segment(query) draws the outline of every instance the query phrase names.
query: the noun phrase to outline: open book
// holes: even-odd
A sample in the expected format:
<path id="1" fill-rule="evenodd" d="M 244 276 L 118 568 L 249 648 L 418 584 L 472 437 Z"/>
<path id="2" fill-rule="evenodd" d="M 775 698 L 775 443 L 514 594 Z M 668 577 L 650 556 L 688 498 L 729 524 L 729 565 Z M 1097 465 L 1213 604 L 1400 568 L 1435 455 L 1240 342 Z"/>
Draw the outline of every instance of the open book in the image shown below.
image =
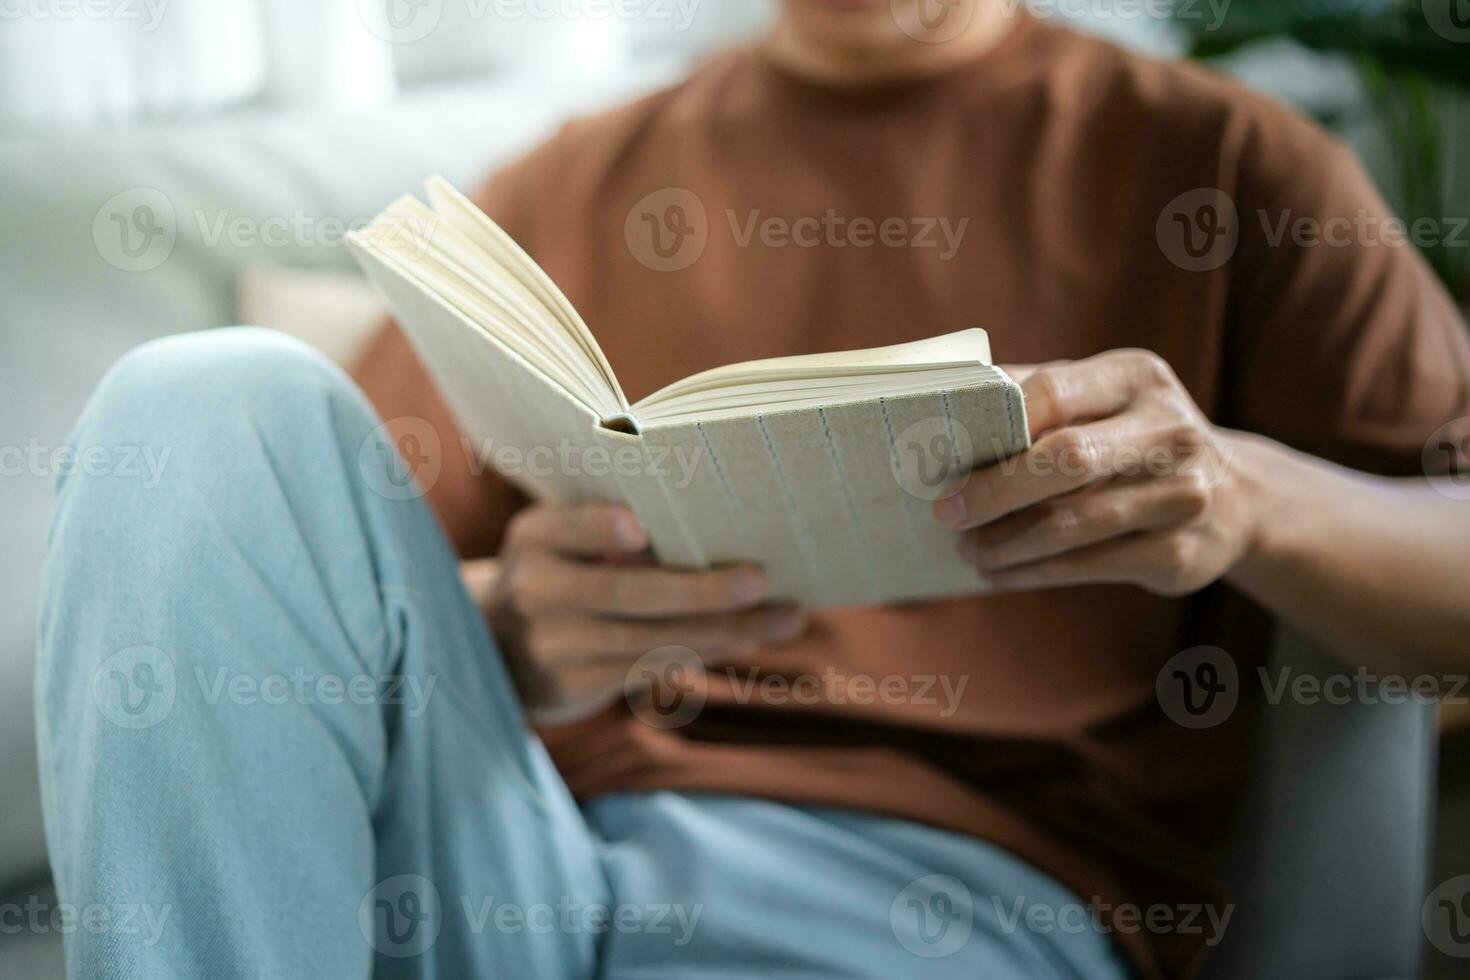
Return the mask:
<path id="1" fill-rule="evenodd" d="M 751 361 L 700 372 L 630 404 L 592 333 L 555 284 L 507 234 L 440 177 L 427 182 L 428 205 L 404 196 L 348 240 L 354 253 L 391 308 L 482 460 L 535 497 L 560 501 L 619 499 L 632 507 L 664 564 L 698 568 L 747 560 L 766 567 L 774 595 L 814 607 L 879 603 L 979 591 L 984 583 L 955 554 L 956 535 L 931 518 L 931 500 L 965 473 L 1025 449 L 1029 439 L 1019 387 L 991 361 L 986 333 L 974 328 L 892 347 Z"/>

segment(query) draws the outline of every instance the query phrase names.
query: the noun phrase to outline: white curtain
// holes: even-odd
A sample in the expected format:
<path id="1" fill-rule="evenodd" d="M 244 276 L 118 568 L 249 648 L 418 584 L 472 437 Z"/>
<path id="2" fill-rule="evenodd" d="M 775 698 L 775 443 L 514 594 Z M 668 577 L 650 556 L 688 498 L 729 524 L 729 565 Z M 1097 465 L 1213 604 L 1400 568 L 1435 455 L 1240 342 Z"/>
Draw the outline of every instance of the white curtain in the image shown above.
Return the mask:
<path id="1" fill-rule="evenodd" d="M 347 103 L 372 102 L 394 91 L 392 44 L 372 34 L 358 7 L 369 7 L 371 0 L 0 0 L 0 122 L 31 127 L 102 124 L 207 113 L 227 106 L 259 101 Z"/>
<path id="2" fill-rule="evenodd" d="M 690 53 L 758 29 L 771 13 L 771 0 L 397 0 L 0 0 L 0 125 L 39 127 L 116 124 L 203 114 L 242 104 L 363 104 L 385 99 L 402 86 L 505 69 L 554 75 L 557 83 L 573 84 L 625 67 L 636 53 Z"/>
<path id="3" fill-rule="evenodd" d="M 169 0 L 137 0 L 95 5 L 77 0 L 0 0 L 0 115 L 5 121 L 45 125 L 126 119 L 146 111 L 189 112 L 251 97 L 262 87 L 265 71 L 262 23 L 254 0 L 210 0 L 176 3 Z"/>

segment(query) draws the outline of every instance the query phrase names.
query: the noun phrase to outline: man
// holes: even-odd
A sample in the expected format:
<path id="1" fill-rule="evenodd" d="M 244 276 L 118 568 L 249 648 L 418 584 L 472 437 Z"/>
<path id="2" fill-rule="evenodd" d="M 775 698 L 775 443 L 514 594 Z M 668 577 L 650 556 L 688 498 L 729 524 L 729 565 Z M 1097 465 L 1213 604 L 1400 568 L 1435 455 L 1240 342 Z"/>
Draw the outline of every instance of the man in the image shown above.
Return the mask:
<path id="1" fill-rule="evenodd" d="M 1231 899 L 1208 874 L 1239 785 L 1253 699 L 1203 727 L 1181 725 L 1155 682 L 1173 655 L 1208 643 L 1248 682 L 1276 615 L 1370 664 L 1448 665 L 1465 652 L 1470 514 L 1421 476 L 1424 462 L 1459 473 L 1470 412 L 1470 348 L 1459 315 L 1412 248 L 1361 234 L 1333 246 L 1292 229 L 1383 226 L 1386 210 L 1346 150 L 1289 112 L 1193 67 L 1151 62 L 986 2 L 950 5 L 939 21 L 921 0 L 787 0 L 769 40 L 710 60 L 681 85 L 565 131 L 490 181 L 480 203 L 532 253 L 587 318 L 632 398 L 696 370 L 743 359 L 894 343 L 979 323 L 1024 385 L 1034 449 L 955 486 L 933 509 L 996 594 L 942 602 L 807 614 L 770 596 L 760 569 L 658 569 L 632 514 L 613 505 L 531 505 L 462 456 L 453 422 L 395 329 L 381 335 L 357 375 L 393 433 L 429 426 L 444 449 L 428 498 L 464 562 L 457 571 L 422 504 L 372 494 L 382 429 L 342 377 L 288 344 L 243 331 L 166 341 L 129 356 L 102 385 L 76 440 L 172 445 L 178 465 L 158 490 L 72 478 L 61 487 L 42 627 L 42 729 L 50 840 L 63 899 L 173 908 L 174 924 L 155 945 L 74 935 L 73 968 L 99 977 L 152 968 L 179 975 L 361 974 L 516 976 L 817 974 L 1099 978 L 1189 975 L 1228 926 Z M 673 681 L 703 707 L 670 726 L 629 671 L 670 645 L 696 650 L 706 673 Z M 363 676 L 420 694 L 328 703 L 319 681 Z M 275 707 L 222 692 L 280 674 L 319 682 Z M 1187 908 L 1208 909 L 1198 928 L 1177 927 Z M 550 723 L 531 737 L 521 710 Z M 821 697 L 789 697 L 818 678 Z"/>

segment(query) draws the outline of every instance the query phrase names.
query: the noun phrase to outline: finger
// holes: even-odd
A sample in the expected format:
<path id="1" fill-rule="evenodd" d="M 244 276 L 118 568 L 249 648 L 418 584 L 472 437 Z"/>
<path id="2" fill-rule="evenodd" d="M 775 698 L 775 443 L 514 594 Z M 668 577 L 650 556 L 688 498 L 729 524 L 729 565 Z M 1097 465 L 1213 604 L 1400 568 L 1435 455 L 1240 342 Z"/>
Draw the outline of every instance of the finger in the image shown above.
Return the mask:
<path id="1" fill-rule="evenodd" d="M 643 692 L 656 685 L 667 685 L 676 690 L 685 690 L 698 682 L 706 670 L 720 661 L 702 657 L 685 647 L 672 645 L 665 648 L 655 648 L 648 655 L 564 664 L 541 674 L 547 679 L 540 700 L 529 706 L 533 719 L 540 724 L 562 725 L 582 719 L 638 691 Z M 584 746 L 580 752 L 589 762 L 596 749 Z"/>
<path id="2" fill-rule="evenodd" d="M 634 554 L 648 547 L 648 538 L 630 509 L 623 505 L 604 502 L 564 505 L 536 505 L 519 512 L 511 522 L 507 532 L 506 544 L 512 548 L 524 550 L 537 549 L 590 557 Z"/>
<path id="3" fill-rule="evenodd" d="M 1052 431 L 1019 456 L 971 473 L 955 493 L 934 502 L 934 517 L 952 529 L 963 530 L 984 525 L 1040 502 L 1072 492 L 1113 475 L 1121 456 L 1130 460 L 1155 445 L 1172 442 L 1174 435 L 1163 430 L 1158 419 L 1140 412 L 1132 412 L 1099 421 Z"/>
<path id="4" fill-rule="evenodd" d="M 623 696 L 628 668 L 626 664 L 608 661 L 603 663 L 583 664 L 560 670 L 551 678 L 542 698 L 531 705 L 533 718 L 540 724 L 562 724 L 585 717 L 605 707 Z"/>
<path id="5" fill-rule="evenodd" d="M 961 556 L 984 574 L 1041 560 L 1138 532 L 1173 526 L 1197 518 L 1208 508 L 1212 496 L 1203 479 L 1191 474 L 1178 474 L 1164 478 L 1109 482 L 1043 502 L 966 535 L 959 545 Z"/>
<path id="6" fill-rule="evenodd" d="M 1009 376 L 1012 380 L 1021 385 L 1032 375 L 1039 370 L 1063 365 L 1071 362 L 1065 361 L 1052 361 L 1032 364 L 1001 364 L 997 366 Z"/>
<path id="7" fill-rule="evenodd" d="M 1192 559 L 1190 537 L 1169 530 L 1122 537 L 1028 564 L 984 574 L 986 582 L 999 591 L 1014 591 L 1041 589 L 1092 584 L 1136 584 L 1162 592 L 1170 592 L 1172 584 L 1185 578 Z"/>
<path id="8" fill-rule="evenodd" d="M 542 620 L 531 625 L 527 637 L 527 648 L 540 666 L 555 673 L 576 665 L 611 663 L 624 669 L 649 652 L 664 647 L 687 647 L 711 662 L 747 655 L 763 645 L 788 642 L 803 633 L 806 623 L 803 612 L 783 603 L 740 612 L 699 615 L 655 622 L 587 617 Z"/>
<path id="9" fill-rule="evenodd" d="M 762 571 L 750 565 L 705 571 L 686 571 L 647 566 L 581 562 L 545 552 L 528 552 L 515 558 L 511 593 L 517 609 L 528 618 L 562 612 L 592 613 L 637 618 L 656 618 L 745 609 L 767 599 L 770 584 Z"/>
<path id="10" fill-rule="evenodd" d="M 1172 374 L 1166 362 L 1151 352 L 1130 349 L 1111 351 L 1080 361 L 1047 364 L 1030 373 L 1021 384 L 1029 428 L 1033 439 L 1064 425 L 1106 417 L 1124 410 L 1146 386 L 1168 382 Z"/>
<path id="11" fill-rule="evenodd" d="M 459 565 L 461 580 L 467 592 L 481 610 L 489 609 L 498 585 L 503 567 L 502 561 L 497 558 L 462 560 Z"/>

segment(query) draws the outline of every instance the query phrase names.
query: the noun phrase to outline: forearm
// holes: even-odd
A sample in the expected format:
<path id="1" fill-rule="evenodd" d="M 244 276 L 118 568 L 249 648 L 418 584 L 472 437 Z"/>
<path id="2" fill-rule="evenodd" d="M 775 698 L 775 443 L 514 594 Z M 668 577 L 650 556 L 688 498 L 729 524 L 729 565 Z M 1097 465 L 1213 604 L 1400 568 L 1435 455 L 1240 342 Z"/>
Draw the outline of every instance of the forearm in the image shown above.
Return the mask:
<path id="1" fill-rule="evenodd" d="M 1470 503 L 1445 498 L 1421 478 L 1394 480 L 1366 475 L 1302 454 L 1272 441 L 1243 433 L 1228 433 L 1235 471 L 1243 482 L 1256 517 L 1251 543 L 1226 578 L 1265 606 L 1338 651 L 1377 666 L 1451 670 L 1470 664 Z"/>

